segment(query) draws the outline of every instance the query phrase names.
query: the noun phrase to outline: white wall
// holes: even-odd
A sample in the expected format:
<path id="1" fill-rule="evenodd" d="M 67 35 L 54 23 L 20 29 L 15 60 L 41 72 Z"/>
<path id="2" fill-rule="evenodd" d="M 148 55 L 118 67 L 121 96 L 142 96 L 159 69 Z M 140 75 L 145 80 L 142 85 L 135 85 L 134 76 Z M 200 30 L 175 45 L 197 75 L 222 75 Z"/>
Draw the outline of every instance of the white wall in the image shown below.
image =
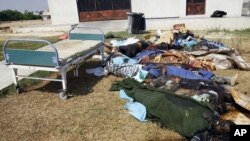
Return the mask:
<path id="1" fill-rule="evenodd" d="M 215 10 L 221 10 L 227 12 L 226 18 L 227 17 L 237 17 L 241 16 L 243 3 L 243 0 L 206 0 L 206 16 L 211 16 L 212 14 Z"/>
<path id="2" fill-rule="evenodd" d="M 225 17 L 237 17 L 241 16 L 243 1 L 244 0 L 206 0 L 206 4 L 205 13 L 204 15 L 194 15 L 186 16 L 186 0 L 131 0 L 132 12 L 140 12 L 145 14 L 146 18 L 156 18 L 177 17 L 187 17 L 185 18 L 192 17 L 210 17 L 215 10 L 221 10 L 227 12 L 227 16 Z"/>
<path id="3" fill-rule="evenodd" d="M 48 0 L 49 9 L 50 11 L 52 24 L 55 25 L 73 24 L 79 23 L 78 11 L 77 6 L 76 0 Z"/>
<path id="4" fill-rule="evenodd" d="M 134 12 L 139 12 L 144 13 L 145 17 L 148 18 L 158 18 L 175 17 L 179 17 L 180 13 L 183 10 L 181 9 L 180 8 L 180 4 L 182 0 L 131 0 L 131 11 Z"/>
<path id="5" fill-rule="evenodd" d="M 215 29 L 224 30 L 240 30 L 248 28 L 250 28 L 250 19 L 249 17 L 245 17 L 217 18 L 212 18 L 208 17 L 210 18 L 176 18 L 156 19 L 147 19 L 146 22 L 146 26 L 147 30 L 168 30 L 172 29 L 174 24 L 183 23 L 185 24 L 188 29 L 193 30 L 211 30 Z"/>
<path id="6" fill-rule="evenodd" d="M 183 0 L 181 4 L 181 8 L 182 10 L 180 16 L 181 17 L 187 17 L 185 18 L 192 17 L 210 17 L 213 13 L 214 11 L 219 10 L 227 12 L 227 15 L 224 17 L 240 17 L 242 12 L 243 0 L 206 0 L 205 14 L 203 15 L 186 15 L 186 0 Z"/>
<path id="7" fill-rule="evenodd" d="M 147 19 L 146 22 L 146 30 L 170 30 L 172 29 L 174 24 L 183 23 L 185 24 L 188 29 L 193 30 L 211 30 L 216 29 L 225 30 L 223 29 L 230 30 L 240 30 L 248 28 L 250 28 L 250 18 L 248 17 L 222 18 L 212 18 L 208 17 L 210 18 L 173 18 L 153 19 Z M 78 23 L 82 26 L 91 26 L 98 27 L 104 31 L 104 33 L 122 31 L 126 31 L 127 27 L 127 20 L 112 20 L 110 21 L 104 21 L 86 22 Z"/>
<path id="8" fill-rule="evenodd" d="M 240 17 L 242 12 L 243 0 L 206 0 L 206 6 L 205 13 L 204 15 L 186 16 L 186 0 L 131 0 L 131 11 L 134 12 L 139 12 L 144 13 L 145 17 L 148 18 L 160 18 L 179 17 L 183 18 L 204 17 L 210 17 L 212 13 L 216 10 L 221 10 L 227 12 L 227 16 L 225 17 Z M 49 8 L 50 11 L 52 24 L 56 25 L 61 24 L 74 24 L 79 23 L 79 19 L 76 0 L 48 0 Z"/>

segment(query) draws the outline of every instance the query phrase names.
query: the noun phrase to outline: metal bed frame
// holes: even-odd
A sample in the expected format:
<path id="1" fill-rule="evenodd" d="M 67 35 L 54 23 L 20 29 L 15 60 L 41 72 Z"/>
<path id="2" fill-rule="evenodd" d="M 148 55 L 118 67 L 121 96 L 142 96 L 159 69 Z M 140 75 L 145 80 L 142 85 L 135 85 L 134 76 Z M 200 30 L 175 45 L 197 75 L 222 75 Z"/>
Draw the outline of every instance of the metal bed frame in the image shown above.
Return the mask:
<path id="1" fill-rule="evenodd" d="M 94 27 L 82 27 L 76 26 L 71 29 L 68 34 L 69 36 L 69 40 L 96 40 L 101 42 L 97 48 L 81 55 L 74 59 L 68 60 L 66 64 L 61 66 L 59 61 L 59 57 L 58 52 L 55 46 L 48 41 L 44 40 L 28 39 L 10 39 L 5 42 L 3 46 L 3 50 L 5 61 L 7 66 L 11 68 L 14 82 L 16 88 L 16 92 L 19 93 L 21 92 L 20 87 L 18 83 L 18 78 L 23 78 L 41 80 L 56 81 L 62 83 L 62 90 L 59 94 L 59 99 L 65 100 L 68 98 L 67 89 L 67 71 L 74 69 L 74 75 L 78 77 L 78 70 L 81 63 L 85 61 L 86 58 L 94 54 L 98 49 L 102 55 L 102 61 L 104 61 L 104 34 L 102 30 L 98 28 Z M 27 50 L 21 49 L 11 49 L 6 46 L 11 42 L 30 42 L 45 43 L 54 50 L 52 51 Z M 43 71 L 59 72 L 61 75 L 61 79 L 44 78 L 21 75 L 18 74 L 18 69 L 40 70 Z M 84 29 L 89 29 L 94 30 L 98 32 L 98 34 L 78 33 L 72 33 L 72 31 L 77 28 Z"/>

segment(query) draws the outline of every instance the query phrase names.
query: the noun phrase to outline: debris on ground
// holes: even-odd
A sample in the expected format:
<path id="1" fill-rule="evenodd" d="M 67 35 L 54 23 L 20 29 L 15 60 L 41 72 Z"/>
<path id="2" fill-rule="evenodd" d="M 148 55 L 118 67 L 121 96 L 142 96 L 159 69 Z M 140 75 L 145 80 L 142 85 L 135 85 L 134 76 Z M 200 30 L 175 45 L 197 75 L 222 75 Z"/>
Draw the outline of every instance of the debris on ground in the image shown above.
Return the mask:
<path id="1" fill-rule="evenodd" d="M 206 139 L 216 138 L 222 136 L 227 140 L 229 136 L 229 126 L 233 124 L 237 124 L 241 123 L 236 119 L 223 116 L 233 112 L 232 116 L 238 116 L 246 121 L 250 121 L 248 117 L 243 115 L 237 108 L 240 106 L 248 111 L 250 103 L 247 96 L 236 90 L 235 86 L 237 82 L 238 74 L 231 76 L 221 77 L 212 72 L 216 70 L 237 69 L 248 71 L 250 70 L 250 64 L 244 60 L 238 50 L 233 47 L 229 47 L 221 42 L 210 41 L 201 35 L 196 35 L 191 31 L 185 27 L 185 24 L 176 24 L 171 31 L 163 31 L 159 30 L 144 36 L 144 40 L 133 38 L 113 40 L 109 43 L 105 43 L 105 49 L 110 55 L 110 59 L 105 65 L 104 70 L 110 74 L 124 78 L 122 81 L 114 82 L 111 88 L 114 91 L 120 91 L 120 97 L 127 100 L 129 102 L 124 106 L 129 105 L 129 113 L 140 121 L 158 121 L 165 127 L 173 130 L 190 139 L 195 138 Z M 235 107 L 234 105 L 240 105 Z"/>

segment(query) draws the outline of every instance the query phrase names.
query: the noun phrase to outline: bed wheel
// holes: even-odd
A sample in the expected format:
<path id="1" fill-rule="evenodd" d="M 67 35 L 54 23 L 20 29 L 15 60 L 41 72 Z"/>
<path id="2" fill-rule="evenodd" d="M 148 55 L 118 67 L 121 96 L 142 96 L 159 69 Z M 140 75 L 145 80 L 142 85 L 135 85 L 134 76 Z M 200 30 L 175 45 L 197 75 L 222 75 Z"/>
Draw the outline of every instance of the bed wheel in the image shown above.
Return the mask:
<path id="1" fill-rule="evenodd" d="M 21 94 L 21 90 L 20 86 L 16 86 L 16 92 L 17 94 Z"/>
<path id="2" fill-rule="evenodd" d="M 63 91 L 59 93 L 59 97 L 61 100 L 65 100 L 69 97 L 68 96 L 65 91 Z"/>

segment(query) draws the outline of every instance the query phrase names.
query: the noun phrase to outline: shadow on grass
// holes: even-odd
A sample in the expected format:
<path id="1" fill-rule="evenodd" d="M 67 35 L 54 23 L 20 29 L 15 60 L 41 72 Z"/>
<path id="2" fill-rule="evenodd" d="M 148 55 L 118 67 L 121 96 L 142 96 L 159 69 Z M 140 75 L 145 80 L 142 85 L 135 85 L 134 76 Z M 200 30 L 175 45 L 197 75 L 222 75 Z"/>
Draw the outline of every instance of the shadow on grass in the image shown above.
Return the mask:
<path id="1" fill-rule="evenodd" d="M 24 88 L 29 87 L 33 85 L 37 85 L 42 81 L 38 80 L 24 79 L 23 79 L 19 81 L 18 84 L 20 86 L 21 90 Z M 1 90 L 0 91 L 0 98 L 6 97 L 8 95 L 16 94 L 16 91 L 15 86 L 16 85 L 12 84 L 11 85 Z M 52 73 L 50 72 L 38 71 L 34 73 L 29 76 L 40 77 L 46 77 L 51 75 Z M 12 79 L 11 77 L 10 79 Z"/>
<path id="2" fill-rule="evenodd" d="M 102 80 L 103 77 L 97 77 L 91 74 L 87 74 L 86 71 L 87 68 L 95 68 L 97 67 L 102 63 L 98 61 L 88 61 L 81 65 L 81 66 L 79 69 L 79 76 L 77 77 L 74 76 L 73 70 L 67 72 L 67 93 L 68 93 L 70 97 L 75 96 L 80 96 L 87 95 L 93 92 L 93 88 L 98 82 Z M 44 85 L 38 88 L 36 88 L 34 89 L 40 91 L 44 92 L 48 92 L 59 93 L 62 89 L 62 84 L 63 83 L 50 81 Z M 59 78 L 62 76 L 58 75 L 57 74 L 57 78 Z"/>
<path id="3" fill-rule="evenodd" d="M 74 77 L 73 70 L 67 72 L 67 92 L 71 98 L 73 96 L 78 96 L 87 95 L 93 92 L 93 87 L 104 77 L 97 77 L 93 75 L 89 74 L 86 74 L 86 69 L 89 68 L 93 68 L 97 67 L 102 63 L 99 61 L 88 61 L 84 63 L 83 63 L 79 69 L 79 75 L 78 77 Z M 62 89 L 62 83 L 58 82 L 50 81 L 46 83 L 46 81 L 36 80 L 27 79 L 19 80 L 19 84 L 21 88 L 22 92 L 29 92 L 34 90 L 51 93 L 55 93 L 58 94 Z M 14 84 L 13 84 L 9 86 L 0 91 L 0 98 L 4 98 L 8 95 L 16 94 L 16 92 Z M 40 71 L 39 71 L 35 73 L 30 76 L 41 77 L 47 77 L 52 78 L 50 77 L 59 78 L 62 77 L 56 73 Z"/>

